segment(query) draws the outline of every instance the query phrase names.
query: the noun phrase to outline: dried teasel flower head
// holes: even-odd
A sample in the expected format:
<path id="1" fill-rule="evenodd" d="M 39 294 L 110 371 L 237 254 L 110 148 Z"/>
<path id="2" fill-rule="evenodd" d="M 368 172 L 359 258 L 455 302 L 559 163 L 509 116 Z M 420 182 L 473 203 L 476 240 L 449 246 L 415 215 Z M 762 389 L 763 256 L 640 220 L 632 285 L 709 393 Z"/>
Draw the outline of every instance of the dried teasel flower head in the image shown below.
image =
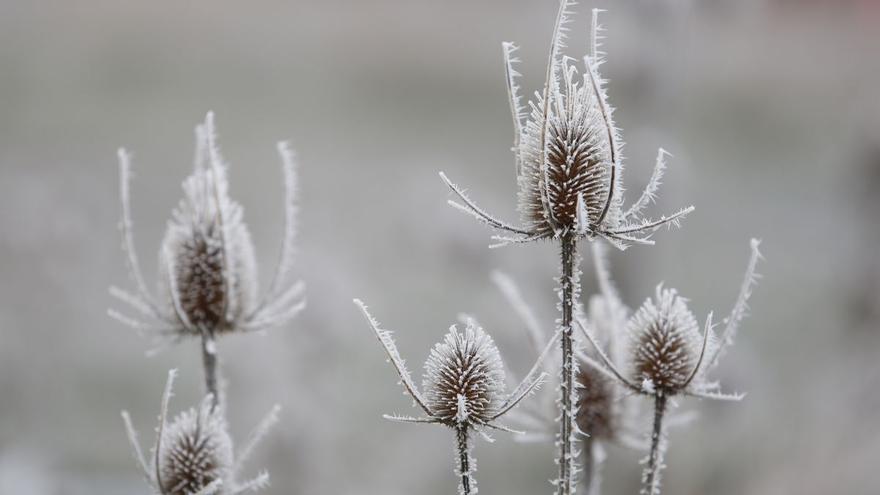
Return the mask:
<path id="1" fill-rule="evenodd" d="M 497 219 L 480 208 L 465 195 L 464 191 L 440 173 L 461 202 L 449 201 L 452 205 L 507 235 L 495 238 L 500 244 L 555 238 L 571 234 L 588 238 L 603 237 L 621 250 L 632 244 L 652 244 L 651 235 L 664 225 L 676 225 L 693 207 L 684 208 L 669 216 L 652 219 L 642 216 L 642 210 L 654 200 L 665 169 L 667 153 L 660 148 L 650 181 L 636 202 L 626 210 L 623 206 L 621 135 L 613 120 L 613 113 L 599 69 L 604 60 L 599 41 L 601 29 L 598 23 L 598 9 L 594 9 L 590 51 L 581 61 L 562 55 L 573 1 L 562 0 L 556 20 L 543 89 L 528 104 L 528 113 L 521 103 L 514 54 L 517 48 L 513 43 L 503 43 L 506 80 L 514 126 L 514 150 L 519 191 L 519 209 L 524 225 L 517 227 Z"/>
<path id="2" fill-rule="evenodd" d="M 425 418 L 414 418 L 402 416 L 385 416 L 389 419 L 414 422 L 436 423 L 454 427 L 507 429 L 494 422 L 515 407 L 544 381 L 547 374 L 540 372 L 541 364 L 555 341 L 555 336 L 549 341 L 533 367 L 518 386 L 510 393 L 506 392 L 504 367 L 497 348 L 489 335 L 471 319 L 463 332 L 453 325 L 442 341 L 433 348 L 425 364 L 422 392 L 417 388 L 398 351 L 389 331 L 382 329 L 360 300 L 355 300 L 378 338 L 399 375 L 405 390 L 425 414 Z"/>
<path id="3" fill-rule="evenodd" d="M 749 298 L 759 277 L 755 270 L 760 256 L 758 239 L 751 239 L 751 254 L 740 291 L 730 315 L 723 320 L 721 334 L 715 335 L 711 312 L 707 317 L 702 334 L 696 318 L 687 306 L 687 301 L 674 290 L 658 285 L 653 299 L 649 298 L 630 318 L 627 324 L 629 339 L 629 371 L 623 371 L 623 367 L 608 356 L 586 324 L 581 323 L 580 328 L 599 357 L 599 362 L 590 360 L 589 365 L 635 392 L 658 397 L 685 395 L 717 399 L 737 400 L 743 396 L 739 394 L 729 395 L 721 393 L 718 384 L 707 379 L 708 372 L 716 366 L 725 349 L 733 343 L 733 338 L 747 311 Z"/>
<path id="4" fill-rule="evenodd" d="M 617 437 L 618 423 L 616 398 L 613 382 L 603 375 L 597 372 L 585 364 L 581 362 L 576 377 L 579 388 L 576 421 L 579 429 L 594 438 L 606 441 L 614 441 Z"/>
<path id="5" fill-rule="evenodd" d="M 470 422 L 479 425 L 490 423 L 497 412 L 502 406 L 506 397 L 504 368 L 498 350 L 491 337 L 471 320 L 462 333 L 453 325 L 442 341 L 434 346 L 425 364 L 425 372 L 422 386 L 428 406 L 440 422 L 449 426 Z"/>
<path id="6" fill-rule="evenodd" d="M 213 408 L 210 400 L 205 400 L 199 407 L 190 409 L 181 413 L 163 430 L 158 459 L 158 479 L 161 484 L 162 493 L 170 495 L 185 495 L 196 493 L 219 480 L 221 484 L 229 484 L 233 463 L 233 448 L 227 425 L 220 408 Z"/>
<path id="7" fill-rule="evenodd" d="M 642 384 L 642 388 L 664 396 L 672 396 L 684 390 L 692 378 L 692 374 L 701 359 L 704 343 L 710 334 L 700 335 L 700 326 L 693 314 L 688 308 L 686 299 L 680 297 L 674 289 L 663 288 L 661 284 L 656 290 L 655 298 L 647 300 L 633 316 L 628 324 L 628 331 L 631 339 L 632 381 Z"/>
<path id="8" fill-rule="evenodd" d="M 304 283 L 287 281 L 293 261 L 294 219 L 295 215 L 294 194 L 296 183 L 294 156 L 286 143 L 278 143 L 278 150 L 282 160 L 287 198 L 285 204 L 285 226 L 280 259 L 268 291 L 258 298 L 257 267 L 252 240 L 244 220 L 242 206 L 230 198 L 228 191 L 227 166 L 218 148 L 213 114 L 208 112 L 205 122 L 196 128 L 195 170 L 183 183 L 184 196 L 169 220 L 159 256 L 159 295 L 155 298 L 147 288 L 134 248 L 129 196 L 130 156 L 123 150 L 119 150 L 123 245 L 128 258 L 128 269 L 136 287 L 135 294 L 113 287 L 111 294 L 145 317 L 144 322 L 113 310 L 108 311 L 111 316 L 139 330 L 161 337 L 171 337 L 174 341 L 189 335 L 213 336 L 224 332 L 259 330 L 285 322 L 304 308 Z"/>
<path id="9" fill-rule="evenodd" d="M 215 407 L 211 396 L 207 396 L 198 407 L 189 409 L 179 414 L 169 424 L 167 417 L 176 371 L 170 370 L 162 400 L 157 436 L 150 464 L 146 461 L 129 415 L 125 410 L 122 415 L 133 451 L 145 479 L 155 492 L 161 495 L 234 495 L 249 491 L 254 491 L 268 486 L 269 476 L 265 471 L 250 480 L 240 483 L 236 481 L 240 469 L 253 452 L 255 447 L 277 420 L 278 406 L 274 407 L 253 432 L 240 450 L 235 453 L 222 407 Z"/>
<path id="10" fill-rule="evenodd" d="M 168 223 L 160 255 L 160 265 L 164 271 L 159 278 L 164 309 L 169 314 L 176 314 L 191 332 L 205 327 L 219 333 L 233 329 L 242 318 L 253 310 L 257 302 L 257 274 L 253 243 L 248 229 L 243 220 L 243 208 L 229 197 L 225 166 L 218 160 L 208 168 L 203 160 L 197 160 L 194 171 L 183 183 L 184 196 Z M 197 132 L 202 148 L 213 147 L 213 122 L 209 119 Z"/>

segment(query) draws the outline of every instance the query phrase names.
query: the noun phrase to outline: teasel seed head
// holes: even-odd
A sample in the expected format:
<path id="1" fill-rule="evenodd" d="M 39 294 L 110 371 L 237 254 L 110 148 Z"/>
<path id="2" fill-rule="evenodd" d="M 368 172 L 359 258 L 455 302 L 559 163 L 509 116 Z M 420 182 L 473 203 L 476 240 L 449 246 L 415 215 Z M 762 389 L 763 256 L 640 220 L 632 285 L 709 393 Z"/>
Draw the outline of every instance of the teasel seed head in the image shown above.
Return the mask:
<path id="1" fill-rule="evenodd" d="M 184 196 L 168 223 L 160 255 L 164 262 L 159 264 L 166 271 L 159 277 L 166 311 L 179 317 L 192 332 L 205 327 L 217 333 L 230 330 L 245 315 L 252 311 L 256 303 L 257 272 L 251 236 L 243 220 L 243 208 L 229 197 L 225 168 L 220 164 L 210 167 L 197 163 L 193 173 L 183 183 Z M 212 125 L 207 128 L 203 127 L 198 138 L 206 140 L 203 146 L 209 149 L 214 138 L 205 134 L 214 130 Z"/>
<path id="2" fill-rule="evenodd" d="M 498 350 L 491 337 L 471 320 L 462 333 L 453 325 L 442 341 L 434 346 L 425 364 L 423 387 L 427 404 L 442 423 L 452 427 L 463 422 L 479 425 L 489 423 L 505 400 L 505 380 L 504 369 Z"/>
<path id="3" fill-rule="evenodd" d="M 665 396 L 674 395 L 684 390 L 700 358 L 703 337 L 700 332 L 699 324 L 683 298 L 673 289 L 666 289 L 661 286 L 657 286 L 655 299 L 648 299 L 631 318 L 628 331 L 631 339 L 632 378 L 634 382 L 642 384 L 643 388 Z"/>
<path id="4" fill-rule="evenodd" d="M 599 9 L 593 10 L 590 50 L 580 61 L 562 54 L 574 1 L 561 0 L 551 43 L 543 87 L 528 104 L 530 112 L 522 105 L 517 78 L 520 74 L 515 69 L 517 47 L 512 43 L 503 43 L 506 82 L 514 126 L 514 151 L 519 190 L 518 199 L 522 225 L 517 226 L 499 219 L 481 208 L 441 172 L 441 177 L 457 196 L 450 205 L 503 233 L 493 237 L 496 246 L 546 239 L 558 239 L 571 234 L 590 239 L 602 237 L 621 250 L 633 244 L 654 244 L 650 238 L 660 227 L 677 225 L 694 207 L 687 207 L 655 219 L 646 217 L 642 211 L 655 199 L 665 168 L 668 154 L 660 148 L 649 183 L 635 202 L 624 210 L 622 176 L 623 168 L 621 132 L 615 124 L 604 81 L 598 71 L 605 59 L 600 49 Z"/>
<path id="5" fill-rule="evenodd" d="M 230 485 L 233 463 L 233 449 L 226 422 L 222 415 L 221 408 L 213 408 L 210 400 L 205 400 L 199 407 L 190 409 L 179 414 L 167 427 L 163 433 L 158 460 L 159 481 L 163 495 L 188 495 L 196 493 L 219 480 L 221 484 Z"/>
<path id="6" fill-rule="evenodd" d="M 619 412 L 615 403 L 617 398 L 613 389 L 614 385 L 609 379 L 586 364 L 580 363 L 576 379 L 579 386 L 576 419 L 579 430 L 588 434 L 593 438 L 605 441 L 613 441 L 617 439 L 618 421 L 617 416 Z"/>
<path id="7" fill-rule="evenodd" d="M 167 418 L 176 370 L 170 370 L 162 398 L 156 439 L 150 463 L 145 457 L 130 417 L 126 410 L 122 414 L 131 447 L 145 480 L 158 495 L 235 495 L 264 488 L 269 485 L 269 474 L 263 471 L 253 478 L 242 482 L 238 481 L 241 469 L 251 456 L 259 442 L 265 437 L 277 421 L 280 407 L 276 406 L 269 412 L 237 451 L 233 452 L 233 443 L 228 431 L 224 407 L 214 405 L 211 395 L 206 396 L 199 406 L 182 412 L 169 423 Z"/>
<path id="8" fill-rule="evenodd" d="M 143 321 L 111 309 L 108 315 L 140 331 L 175 341 L 186 336 L 208 336 L 235 331 L 261 330 L 288 321 L 305 307 L 304 283 L 288 281 L 294 258 L 296 176 L 294 155 L 286 141 L 277 144 L 283 167 L 286 198 L 281 254 L 268 290 L 258 297 L 257 263 L 250 233 L 245 223 L 242 205 L 229 198 L 226 163 L 219 150 L 213 114 L 209 112 L 204 122 L 196 127 L 196 149 L 194 170 L 183 183 L 183 197 L 168 222 L 159 254 L 159 292 L 155 297 L 147 288 L 134 247 L 130 206 L 129 180 L 131 173 L 131 157 L 123 150 L 119 150 L 123 245 L 127 257 L 129 273 L 136 286 L 134 294 L 112 286 L 111 294 L 144 317 Z"/>

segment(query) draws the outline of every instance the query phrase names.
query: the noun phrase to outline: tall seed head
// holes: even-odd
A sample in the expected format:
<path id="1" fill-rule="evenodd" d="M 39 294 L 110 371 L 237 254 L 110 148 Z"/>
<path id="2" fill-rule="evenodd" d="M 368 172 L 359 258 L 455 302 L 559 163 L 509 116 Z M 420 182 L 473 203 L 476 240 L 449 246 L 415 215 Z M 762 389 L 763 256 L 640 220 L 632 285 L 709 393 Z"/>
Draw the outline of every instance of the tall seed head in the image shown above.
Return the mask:
<path id="1" fill-rule="evenodd" d="M 702 338 L 697 320 L 687 307 L 685 299 L 679 296 L 674 289 L 664 289 L 658 286 L 655 300 L 648 299 L 629 322 L 629 333 L 632 340 L 632 353 L 633 379 L 647 390 L 666 396 L 674 395 L 684 389 L 691 374 L 699 360 Z"/>
<path id="2" fill-rule="evenodd" d="M 163 432 L 158 467 L 160 487 L 164 495 L 188 495 L 196 492 L 217 480 L 224 482 L 219 493 L 224 493 L 223 486 L 231 486 L 233 466 L 233 449 L 226 423 L 219 408 L 211 409 L 211 402 L 206 399 L 198 409 L 194 408 L 180 414 Z"/>
<path id="3" fill-rule="evenodd" d="M 427 404 L 437 419 L 449 426 L 468 424 L 482 425 L 491 421 L 505 399 L 505 382 L 504 369 L 498 350 L 491 337 L 473 322 L 468 322 L 463 334 L 453 325 L 442 342 L 435 345 L 426 361 L 423 387 Z"/>
<path id="4" fill-rule="evenodd" d="M 168 223 L 160 255 L 165 272 L 160 278 L 165 299 L 170 314 L 183 314 L 192 329 L 205 328 L 218 332 L 232 329 L 235 322 L 251 311 L 256 303 L 256 264 L 251 236 L 243 220 L 243 208 L 228 197 L 228 186 L 223 168 L 219 166 L 204 167 L 197 163 L 196 169 L 183 183 L 184 196 Z"/>
<path id="5" fill-rule="evenodd" d="M 536 232 L 552 235 L 560 229 L 575 229 L 579 224 L 579 208 L 587 217 L 580 220 L 590 225 L 598 223 L 608 197 L 612 157 L 605 124 L 598 106 L 598 98 L 590 83 L 586 67 L 582 77 L 578 75 L 577 68 L 568 62 L 561 68 L 564 78 L 550 90 L 546 131 L 543 131 L 543 96 L 537 93 L 535 102 L 530 103 L 531 113 L 525 124 L 519 152 L 522 165 L 519 200 L 523 221 Z M 541 134 L 546 141 L 546 160 Z"/>

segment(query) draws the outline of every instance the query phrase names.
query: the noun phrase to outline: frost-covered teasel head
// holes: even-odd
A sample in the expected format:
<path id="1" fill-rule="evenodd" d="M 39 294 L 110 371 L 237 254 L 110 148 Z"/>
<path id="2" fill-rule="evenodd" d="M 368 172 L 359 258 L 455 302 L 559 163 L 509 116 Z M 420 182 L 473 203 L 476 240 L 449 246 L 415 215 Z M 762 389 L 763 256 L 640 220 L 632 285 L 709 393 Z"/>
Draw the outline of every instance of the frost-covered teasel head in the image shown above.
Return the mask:
<path id="1" fill-rule="evenodd" d="M 422 392 L 417 388 L 397 350 L 390 331 L 382 329 L 360 300 L 355 300 L 382 344 L 391 362 L 396 369 L 407 392 L 427 417 L 417 419 L 391 415 L 388 419 L 411 420 L 419 422 L 437 423 L 453 427 L 464 426 L 478 428 L 484 427 L 505 429 L 494 422 L 512 409 L 544 381 L 547 374 L 540 372 L 540 366 L 554 340 L 550 341 L 534 366 L 513 392 L 507 393 L 505 385 L 504 367 L 497 348 L 489 335 L 472 320 L 468 322 L 464 331 L 460 331 L 455 325 L 451 326 L 443 340 L 434 346 L 425 364 Z"/>
<path id="2" fill-rule="evenodd" d="M 355 303 L 359 306 L 373 331 L 383 346 L 390 361 L 395 368 L 405 391 L 425 415 L 421 417 L 386 415 L 386 419 L 408 422 L 442 424 L 455 430 L 457 443 L 455 473 L 460 478 L 458 494 L 467 495 L 478 493 L 473 475 L 476 470 L 476 463 L 471 453 L 470 432 L 476 430 L 488 438 L 487 428 L 513 432 L 496 421 L 508 413 L 544 381 L 546 374 L 539 372 L 541 363 L 555 341 L 551 339 L 533 367 L 518 386 L 510 393 L 506 392 L 504 368 L 498 350 L 490 336 L 472 320 L 468 321 L 463 332 L 453 325 L 442 341 L 433 348 L 426 362 L 422 390 L 418 389 L 396 347 L 390 331 L 382 329 L 361 301 L 356 299 Z"/>
<path id="3" fill-rule="evenodd" d="M 643 216 L 643 209 L 653 201 L 665 170 L 667 153 L 660 148 L 650 181 L 638 199 L 629 208 L 624 209 L 622 178 L 623 164 L 621 152 L 623 141 L 613 119 L 613 109 L 608 101 L 604 80 L 599 74 L 599 68 L 604 61 L 599 42 L 601 29 L 598 24 L 598 10 L 593 11 L 590 52 L 580 60 L 562 55 L 573 1 L 563 0 L 556 20 L 544 85 L 528 103 L 528 111 L 522 104 L 514 66 L 517 47 L 512 43 L 503 43 L 506 79 L 514 125 L 514 151 L 519 192 L 519 208 L 523 223 L 521 228 L 499 220 L 479 207 L 465 195 L 464 191 L 441 174 L 461 202 L 449 201 L 454 206 L 505 234 L 495 238 L 501 244 L 559 237 L 570 234 L 590 238 L 600 236 L 622 249 L 634 243 L 651 244 L 650 236 L 662 226 L 675 224 L 694 208 L 684 208 L 671 215 L 653 219 Z"/>
<path id="4" fill-rule="evenodd" d="M 451 427 L 466 422 L 482 425 L 490 423 L 501 408 L 506 397 L 504 368 L 498 350 L 491 337 L 471 321 L 462 332 L 453 325 L 442 341 L 434 346 L 426 362 L 422 388 L 428 406 L 441 423 Z"/>
<path id="5" fill-rule="evenodd" d="M 601 362 L 591 361 L 593 366 L 635 392 L 658 397 L 668 397 L 683 395 L 720 399 L 739 399 L 741 395 L 726 395 L 721 393 L 718 384 L 707 379 L 708 372 L 716 365 L 725 348 L 731 344 L 739 324 L 744 317 L 747 309 L 747 303 L 758 276 L 755 271 L 760 256 L 758 239 L 751 240 L 751 254 L 742 286 L 731 314 L 723 322 L 723 329 L 719 335 L 715 334 L 710 312 L 701 333 L 699 322 L 687 306 L 687 300 L 679 295 L 676 290 L 658 286 L 654 298 L 649 298 L 630 318 L 627 324 L 629 364 L 628 369 L 613 362 L 597 343 L 593 333 L 581 324 L 584 334 L 596 349 Z"/>
<path id="6" fill-rule="evenodd" d="M 254 431 L 243 448 L 235 453 L 222 407 L 214 407 L 210 396 L 205 398 L 200 405 L 182 412 L 169 422 L 167 420 L 169 404 L 176 372 L 172 370 L 169 374 L 162 400 L 157 436 L 149 464 L 145 458 L 129 415 L 125 410 L 122 414 L 134 454 L 144 477 L 155 493 L 162 495 L 233 495 L 266 487 L 270 481 L 266 471 L 245 482 L 238 482 L 237 477 L 242 465 L 251 455 L 255 446 L 277 420 L 278 406 L 274 408 Z"/>
<path id="7" fill-rule="evenodd" d="M 642 305 L 629 322 L 628 331 L 631 342 L 631 352 L 632 370 L 629 378 L 634 382 L 641 384 L 642 388 L 664 396 L 672 396 L 684 391 L 691 381 L 703 355 L 704 343 L 707 347 L 711 333 L 708 324 L 704 335 L 700 334 L 700 325 L 687 306 L 687 301 L 674 290 L 658 286 L 654 300 L 649 299 Z"/>
<path id="8" fill-rule="evenodd" d="M 176 340 L 189 335 L 219 334 L 234 331 L 259 330 L 285 322 L 304 307 L 304 284 L 288 282 L 288 276 L 293 260 L 295 171 L 293 154 L 286 143 L 278 143 L 278 150 L 282 160 L 286 188 L 285 225 L 280 259 L 269 289 L 262 297 L 258 296 L 257 266 L 253 245 L 240 204 L 230 198 L 228 190 L 227 166 L 217 146 L 213 115 L 209 113 L 204 123 L 196 128 L 195 170 L 183 183 L 183 197 L 170 218 L 159 254 L 159 294 L 155 298 L 147 288 L 134 248 L 129 196 L 130 156 L 123 150 L 119 150 L 123 245 L 128 258 L 129 271 L 137 292 L 130 293 L 114 287 L 110 293 L 146 318 L 143 322 L 111 309 L 110 315 L 142 331 Z"/>

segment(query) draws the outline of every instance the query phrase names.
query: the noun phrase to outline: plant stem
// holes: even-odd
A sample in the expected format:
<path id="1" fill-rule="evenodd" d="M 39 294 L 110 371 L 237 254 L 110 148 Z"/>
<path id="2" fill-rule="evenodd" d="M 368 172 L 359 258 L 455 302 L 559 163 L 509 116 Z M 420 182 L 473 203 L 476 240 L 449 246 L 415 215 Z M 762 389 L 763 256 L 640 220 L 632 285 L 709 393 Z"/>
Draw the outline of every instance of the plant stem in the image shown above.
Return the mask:
<path id="1" fill-rule="evenodd" d="M 662 455 L 663 417 L 665 413 L 667 398 L 661 394 L 656 394 L 654 404 L 654 418 L 648 467 L 644 476 L 644 485 L 641 494 L 648 495 L 660 494 L 660 479 L 659 475 L 662 467 Z"/>
<path id="2" fill-rule="evenodd" d="M 202 329 L 202 356 L 206 388 L 207 393 L 212 395 L 212 411 L 216 408 L 220 401 L 218 387 L 218 380 L 217 376 L 218 362 L 216 346 L 216 341 L 213 332 L 207 329 Z"/>
<path id="3" fill-rule="evenodd" d="M 469 440 L 468 427 L 462 424 L 456 427 L 458 462 L 458 473 L 460 477 L 459 495 L 470 495 L 476 492 L 476 483 L 471 475 L 472 473 L 471 459 L 468 441 Z"/>
<path id="4" fill-rule="evenodd" d="M 565 233 L 561 240 L 561 253 L 562 271 L 560 282 L 561 308 L 562 312 L 561 325 L 561 342 L 562 362 L 560 382 L 560 430 L 558 442 L 560 447 L 558 462 L 559 468 L 559 477 L 556 492 L 560 495 L 571 495 L 574 490 L 574 480 L 576 468 L 576 460 L 573 452 L 575 437 L 575 418 L 573 405 L 576 404 L 575 373 L 573 355 L 573 345 L 572 324 L 576 293 L 576 257 L 576 236 L 572 233 Z"/>

